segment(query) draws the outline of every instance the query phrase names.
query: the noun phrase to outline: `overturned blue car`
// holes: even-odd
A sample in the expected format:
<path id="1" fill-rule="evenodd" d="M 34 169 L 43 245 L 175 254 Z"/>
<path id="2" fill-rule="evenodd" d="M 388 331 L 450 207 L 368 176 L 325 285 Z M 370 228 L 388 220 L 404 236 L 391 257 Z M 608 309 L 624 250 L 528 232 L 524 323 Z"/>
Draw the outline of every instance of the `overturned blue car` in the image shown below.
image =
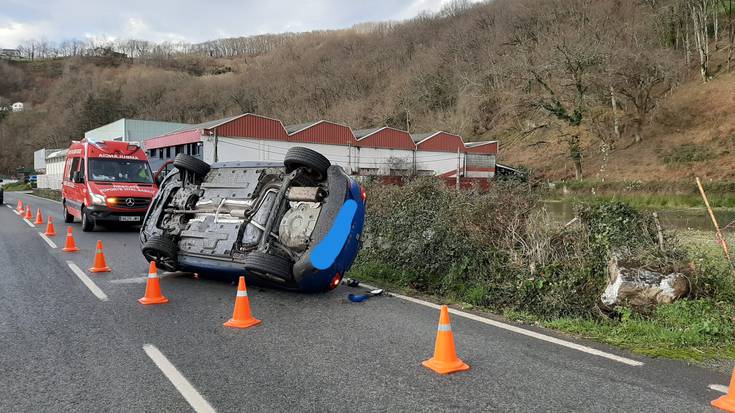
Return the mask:
<path id="1" fill-rule="evenodd" d="M 211 165 L 191 156 L 179 154 L 173 162 L 174 170 L 159 178 L 159 188 L 142 223 L 140 238 L 143 254 L 148 261 L 155 261 L 159 268 L 168 271 L 181 271 L 235 278 L 243 274 L 250 280 L 288 289 L 309 292 L 327 291 L 337 287 L 352 264 L 360 247 L 365 215 L 365 193 L 356 181 L 318 152 L 302 147 L 291 147 L 282 163 L 266 162 L 224 162 Z"/>

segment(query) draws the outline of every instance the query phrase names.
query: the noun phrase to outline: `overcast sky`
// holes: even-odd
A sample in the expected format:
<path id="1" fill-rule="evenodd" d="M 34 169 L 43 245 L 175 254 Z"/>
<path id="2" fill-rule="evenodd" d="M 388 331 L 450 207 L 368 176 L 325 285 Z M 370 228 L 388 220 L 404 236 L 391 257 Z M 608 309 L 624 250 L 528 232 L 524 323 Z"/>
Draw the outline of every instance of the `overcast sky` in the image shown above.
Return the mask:
<path id="1" fill-rule="evenodd" d="M 448 0 L 241 0 L 120 0 L 116 1 L 96 0 L 0 0 L 0 48 L 13 48 L 26 39 L 45 39 L 57 42 L 67 39 L 135 38 L 159 42 L 164 40 L 196 42 L 225 37 L 233 37 L 259 34 L 345 28 L 361 22 L 408 19 L 424 11 L 438 11 Z"/>

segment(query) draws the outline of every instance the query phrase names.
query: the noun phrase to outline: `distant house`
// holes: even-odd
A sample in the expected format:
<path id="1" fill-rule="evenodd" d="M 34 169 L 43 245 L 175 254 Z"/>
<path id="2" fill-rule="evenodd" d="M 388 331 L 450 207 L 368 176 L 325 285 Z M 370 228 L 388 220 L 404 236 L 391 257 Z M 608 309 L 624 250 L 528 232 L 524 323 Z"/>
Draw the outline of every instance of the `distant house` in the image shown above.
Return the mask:
<path id="1" fill-rule="evenodd" d="M 0 49 L 0 59 L 17 60 L 21 59 L 22 57 L 21 52 L 17 49 Z"/>
<path id="2" fill-rule="evenodd" d="M 21 102 L 15 102 L 17 103 L 13 103 L 11 107 L 13 112 L 20 112 L 24 110 L 24 104 Z"/>

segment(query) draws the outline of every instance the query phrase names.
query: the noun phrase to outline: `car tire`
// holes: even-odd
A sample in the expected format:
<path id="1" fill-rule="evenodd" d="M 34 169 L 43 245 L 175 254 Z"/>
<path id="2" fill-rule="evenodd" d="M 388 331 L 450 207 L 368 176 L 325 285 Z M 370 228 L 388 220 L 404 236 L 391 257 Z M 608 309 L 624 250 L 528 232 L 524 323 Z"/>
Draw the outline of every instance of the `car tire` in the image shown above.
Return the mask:
<path id="1" fill-rule="evenodd" d="M 181 171 L 185 171 L 190 172 L 200 179 L 204 178 L 210 170 L 210 165 L 203 161 L 192 156 L 184 154 L 178 154 L 174 160 L 173 163 L 174 166 Z"/>
<path id="2" fill-rule="evenodd" d="M 73 223 L 74 221 L 74 216 L 68 212 L 65 202 L 63 204 L 63 210 L 64 222 L 67 223 Z"/>
<path id="3" fill-rule="evenodd" d="M 170 272 L 176 271 L 178 267 L 178 261 L 177 257 L 178 253 L 178 247 L 176 243 L 166 236 L 156 235 L 148 239 L 144 244 L 142 248 L 142 252 L 148 262 L 155 261 L 158 268 Z"/>
<path id="4" fill-rule="evenodd" d="M 252 251 L 244 259 L 244 266 L 247 271 L 262 276 L 269 275 L 288 282 L 293 279 L 292 272 L 292 263 L 289 259 L 259 251 Z"/>
<path id="5" fill-rule="evenodd" d="M 284 164 L 286 168 L 286 172 L 290 173 L 300 167 L 304 167 L 307 168 L 312 176 L 319 181 L 326 179 L 327 171 L 331 164 L 329 160 L 321 154 L 308 148 L 300 147 L 292 147 L 287 152 L 284 159 Z"/>
<path id="6" fill-rule="evenodd" d="M 90 232 L 94 230 L 95 226 L 94 218 L 93 218 L 86 212 L 84 208 L 82 208 L 81 213 L 81 221 L 82 231 L 85 232 Z"/>

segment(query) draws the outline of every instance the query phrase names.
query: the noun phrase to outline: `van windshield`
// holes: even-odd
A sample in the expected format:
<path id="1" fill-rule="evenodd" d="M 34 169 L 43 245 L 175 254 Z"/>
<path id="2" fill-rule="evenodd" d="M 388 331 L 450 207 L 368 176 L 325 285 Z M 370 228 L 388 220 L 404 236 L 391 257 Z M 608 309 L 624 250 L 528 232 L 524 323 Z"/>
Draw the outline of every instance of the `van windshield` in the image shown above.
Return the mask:
<path id="1" fill-rule="evenodd" d="M 151 170 L 147 162 L 139 160 L 93 158 L 95 159 L 89 159 L 89 179 L 93 181 L 114 182 L 141 183 L 153 183 Z"/>

